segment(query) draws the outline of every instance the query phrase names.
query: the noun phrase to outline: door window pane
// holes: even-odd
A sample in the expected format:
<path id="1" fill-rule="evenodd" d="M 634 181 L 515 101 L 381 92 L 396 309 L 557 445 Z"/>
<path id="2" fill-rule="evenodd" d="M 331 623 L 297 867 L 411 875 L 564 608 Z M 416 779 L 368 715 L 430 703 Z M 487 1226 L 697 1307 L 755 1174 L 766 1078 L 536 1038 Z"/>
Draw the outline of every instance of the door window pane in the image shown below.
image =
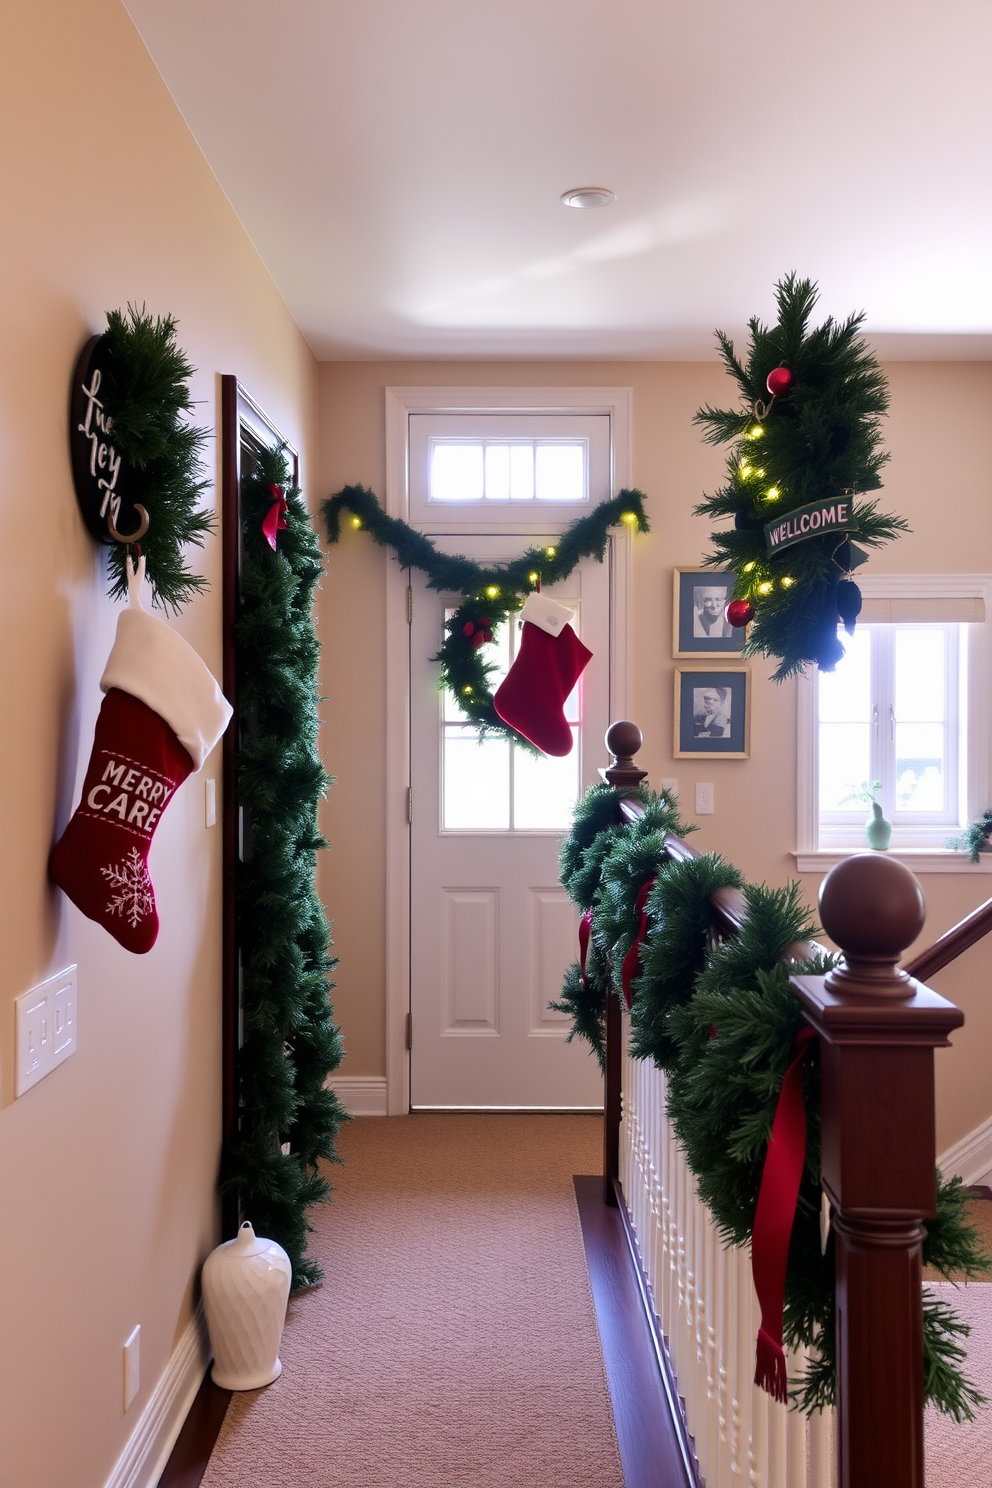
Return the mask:
<path id="1" fill-rule="evenodd" d="M 532 500 L 534 496 L 534 451 L 532 445 L 515 444 L 510 447 L 510 496 L 512 500 Z"/>
<path id="2" fill-rule="evenodd" d="M 566 757 L 535 756 L 511 741 L 490 738 L 480 743 L 479 731 L 471 725 L 457 698 L 445 688 L 441 699 L 442 799 L 442 830 L 482 830 L 567 831 L 581 789 L 579 732 L 583 678 L 579 678 L 562 709 L 572 727 L 573 749 Z M 524 623 L 514 617 L 495 627 L 493 642 L 483 645 L 483 660 L 493 668 L 488 681 L 494 694 L 516 656 Z M 448 622 L 455 612 L 451 607 L 444 614 Z M 575 600 L 562 601 L 579 611 Z"/>
<path id="3" fill-rule="evenodd" d="M 585 450 L 581 444 L 555 444 L 545 443 L 537 445 L 536 454 L 535 483 L 537 499 L 545 501 L 577 502 L 583 499 L 585 484 Z"/>
<path id="4" fill-rule="evenodd" d="M 445 828 L 455 830 L 506 830 L 510 825 L 510 743 L 504 739 L 489 737 L 480 741 L 478 729 L 449 725 L 443 728 L 443 821 Z"/>
<path id="5" fill-rule="evenodd" d="M 487 502 L 538 502 L 579 504 L 587 502 L 589 493 L 589 440 L 581 439 L 565 441 L 528 439 L 516 440 L 448 440 L 435 438 L 430 441 L 429 501 L 456 504 Z"/>
<path id="6" fill-rule="evenodd" d="M 430 484 L 430 500 L 456 503 L 480 502 L 484 493 L 483 447 L 481 443 L 459 443 L 435 444 L 432 450 Z"/>
<path id="7" fill-rule="evenodd" d="M 568 830 L 579 790 L 579 762 L 578 727 L 572 725 L 573 748 L 570 754 L 562 758 L 548 757 L 537 758 L 514 745 L 514 827 L 523 830 L 531 829 Z"/>

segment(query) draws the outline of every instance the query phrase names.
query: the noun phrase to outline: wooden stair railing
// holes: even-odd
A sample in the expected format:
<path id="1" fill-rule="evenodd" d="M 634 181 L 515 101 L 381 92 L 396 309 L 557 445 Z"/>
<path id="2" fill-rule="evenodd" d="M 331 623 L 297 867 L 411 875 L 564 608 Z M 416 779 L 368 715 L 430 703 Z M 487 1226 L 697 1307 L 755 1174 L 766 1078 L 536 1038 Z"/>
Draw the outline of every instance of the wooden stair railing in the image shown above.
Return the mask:
<path id="1" fill-rule="evenodd" d="M 917 880 L 905 866 L 881 853 L 863 853 L 839 863 L 820 885 L 819 914 L 825 930 L 842 950 L 842 960 L 826 977 L 793 976 L 790 984 L 807 1020 L 820 1037 L 822 1183 L 833 1210 L 837 1273 L 837 1443 L 839 1488 L 924 1488 L 923 1430 L 922 1249 L 926 1220 L 936 1213 L 933 1053 L 964 1020 L 963 1012 L 916 979 L 939 969 L 992 927 L 992 901 L 901 970 L 897 960 L 923 927 L 926 906 Z M 608 998 L 605 1110 L 604 1200 L 618 1203 L 622 1017 L 617 996 Z M 621 791 L 645 778 L 632 762 L 642 739 L 634 724 L 612 726 L 606 744 L 618 760 L 603 776 Z M 713 895 L 714 927 L 720 934 L 734 934 L 744 919 L 743 895 L 724 888 Z M 666 846 L 672 859 L 696 855 L 690 845 L 673 837 Z M 620 796 L 620 814 L 633 821 L 642 808 Z"/>

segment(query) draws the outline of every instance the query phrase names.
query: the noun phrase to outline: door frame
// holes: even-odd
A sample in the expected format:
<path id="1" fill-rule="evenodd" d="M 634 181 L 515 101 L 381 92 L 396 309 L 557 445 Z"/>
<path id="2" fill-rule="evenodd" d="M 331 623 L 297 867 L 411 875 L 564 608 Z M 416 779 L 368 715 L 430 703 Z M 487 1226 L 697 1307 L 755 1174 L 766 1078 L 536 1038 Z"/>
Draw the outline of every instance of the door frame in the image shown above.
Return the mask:
<path id="1" fill-rule="evenodd" d="M 388 1115 L 410 1113 L 410 1054 L 407 1046 L 410 1005 L 410 828 L 408 810 L 410 779 L 410 707 L 409 632 L 407 600 L 408 574 L 395 563 L 386 563 L 386 652 L 385 787 L 386 819 L 385 966 L 386 985 L 385 1052 Z M 385 387 L 386 507 L 389 514 L 409 522 L 409 416 L 415 413 L 506 412 L 607 414 L 611 421 L 611 495 L 630 485 L 632 389 L 628 387 Z M 631 570 L 631 539 L 627 526 L 621 526 L 612 534 L 610 612 L 610 719 L 625 718 L 628 709 Z"/>

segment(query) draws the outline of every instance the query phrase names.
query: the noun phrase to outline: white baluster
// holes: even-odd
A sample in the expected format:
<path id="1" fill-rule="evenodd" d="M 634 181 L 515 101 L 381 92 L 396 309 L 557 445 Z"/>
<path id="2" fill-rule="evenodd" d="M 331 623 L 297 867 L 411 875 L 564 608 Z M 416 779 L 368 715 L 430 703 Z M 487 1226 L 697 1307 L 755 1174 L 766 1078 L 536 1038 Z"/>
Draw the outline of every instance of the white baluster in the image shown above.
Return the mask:
<path id="1" fill-rule="evenodd" d="M 834 1447 L 834 1430 L 835 1416 L 832 1410 L 814 1413 L 809 1422 L 810 1450 L 810 1473 L 809 1488 L 835 1488 L 836 1480 L 836 1463 Z"/>
<path id="2" fill-rule="evenodd" d="M 807 1488 L 807 1428 L 805 1415 L 797 1409 L 789 1408 L 786 1419 L 786 1488 Z M 787 1370 L 790 1380 L 804 1372 L 806 1360 L 805 1349 L 787 1353 Z"/>
<path id="3" fill-rule="evenodd" d="M 714 1226 L 712 1235 L 713 1253 L 713 1313 L 715 1349 L 716 1395 L 716 1447 L 715 1488 L 724 1488 L 731 1482 L 731 1428 L 729 1390 L 730 1362 L 733 1346 L 730 1324 L 727 1292 L 728 1284 L 728 1255 Z"/>

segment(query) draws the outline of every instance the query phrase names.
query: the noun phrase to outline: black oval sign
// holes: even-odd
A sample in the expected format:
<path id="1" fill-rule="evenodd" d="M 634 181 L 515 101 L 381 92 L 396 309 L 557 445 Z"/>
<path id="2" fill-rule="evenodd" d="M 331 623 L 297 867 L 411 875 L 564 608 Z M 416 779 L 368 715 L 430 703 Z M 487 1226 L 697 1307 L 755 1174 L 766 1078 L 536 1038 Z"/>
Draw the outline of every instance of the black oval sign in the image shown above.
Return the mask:
<path id="1" fill-rule="evenodd" d="M 73 374 L 70 403 L 70 443 L 73 477 L 77 499 L 85 525 L 95 540 L 108 543 L 113 540 L 108 529 L 108 515 L 122 535 L 138 529 L 140 519 L 129 494 L 131 483 L 129 467 L 113 443 L 112 421 L 106 412 L 102 391 L 106 373 L 107 352 L 105 335 L 94 335 L 83 346 Z"/>

